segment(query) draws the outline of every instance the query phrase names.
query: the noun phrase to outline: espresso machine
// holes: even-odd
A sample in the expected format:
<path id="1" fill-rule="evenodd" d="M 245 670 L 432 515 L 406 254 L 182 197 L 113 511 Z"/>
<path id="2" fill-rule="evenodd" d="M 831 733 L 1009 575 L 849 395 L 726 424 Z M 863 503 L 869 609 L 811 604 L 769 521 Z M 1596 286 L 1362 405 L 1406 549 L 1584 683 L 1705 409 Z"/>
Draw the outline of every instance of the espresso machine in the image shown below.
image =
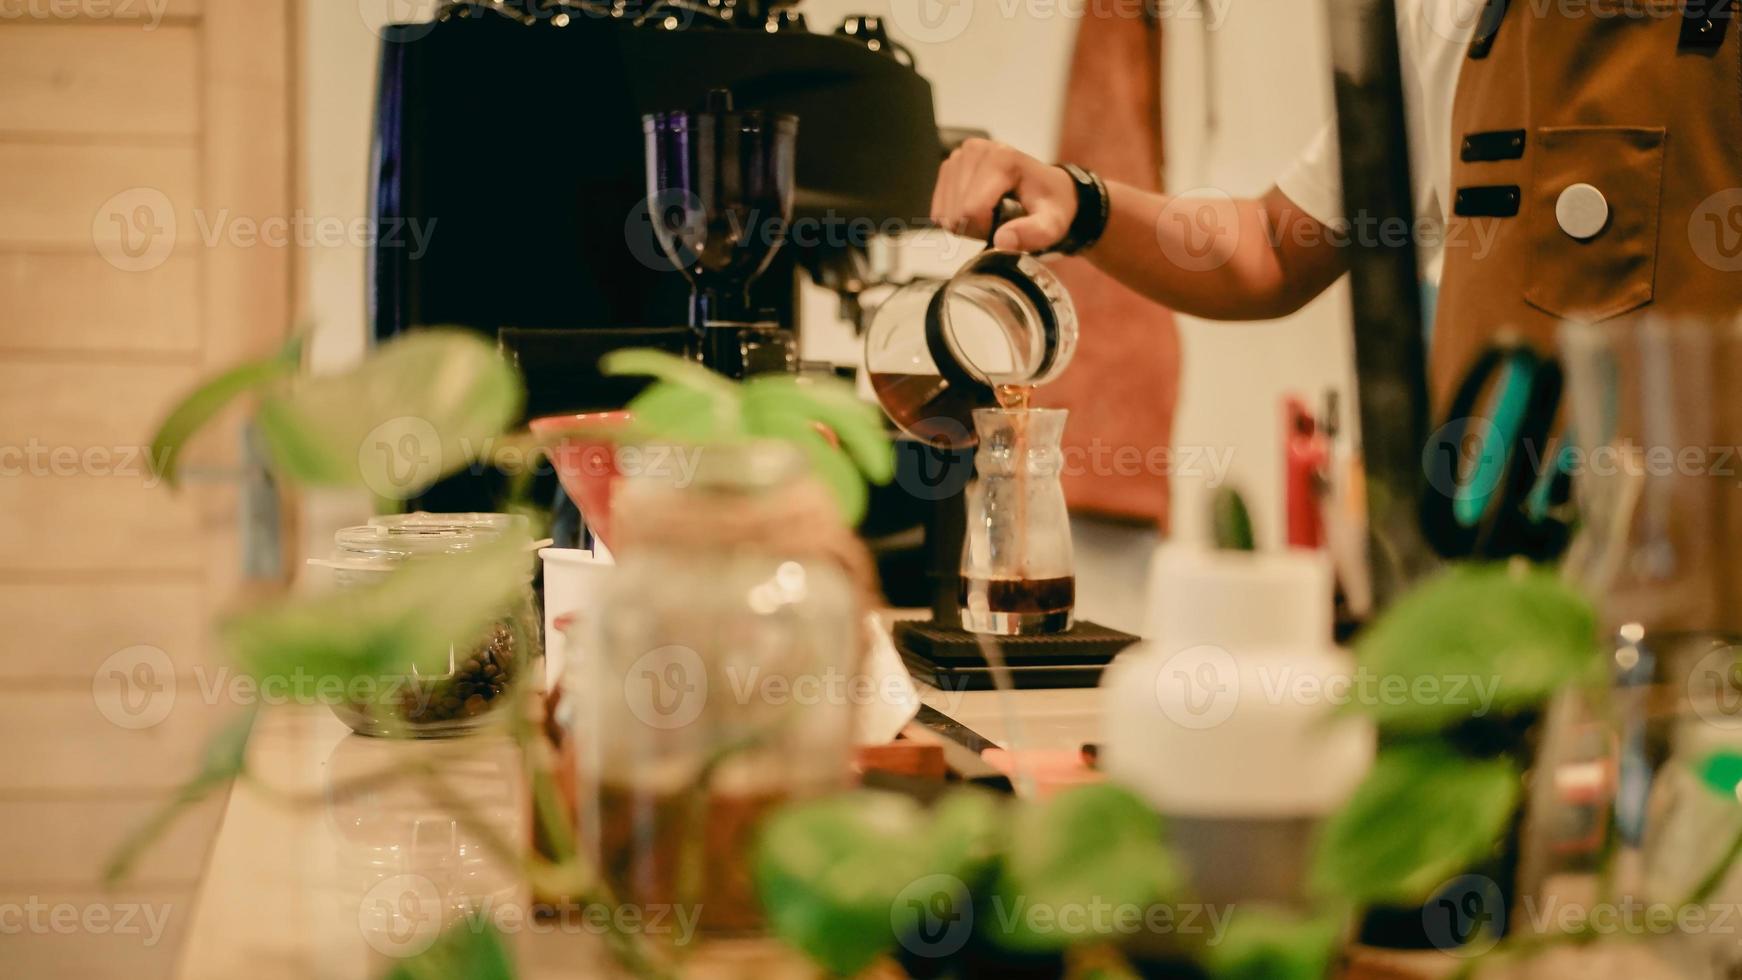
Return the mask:
<path id="1" fill-rule="evenodd" d="M 830 33 L 814 32 L 797 6 L 745 0 L 636 0 L 600 3 L 507 0 L 443 5 L 431 21 L 384 28 L 369 199 L 380 228 L 424 228 L 422 248 L 411 248 L 411 236 L 382 234 L 369 259 L 369 318 L 378 341 L 424 326 L 451 325 L 479 331 L 516 357 L 529 386 L 528 416 L 621 408 L 643 382 L 599 375 L 598 357 L 625 346 L 696 352 L 698 313 L 690 282 L 659 241 L 663 213 L 649 189 L 646 118 L 707 109 L 711 92 L 729 91 L 733 111 L 798 120 L 791 175 L 791 221 L 829 230 L 827 235 L 789 236 L 726 316 L 755 328 L 760 356 L 782 356 L 798 347 L 796 285 L 802 276 L 836 291 L 849 310 L 866 284 L 875 228 L 924 224 L 940 158 L 961 137 L 939 132 L 930 85 L 875 17 L 850 17 Z M 905 604 L 928 604 L 931 559 L 917 530 L 933 520 L 932 501 L 883 487 L 862 530 L 889 562 L 885 580 L 916 593 L 890 597 Z M 504 477 L 488 473 L 447 480 L 411 505 L 437 511 L 490 510 L 504 490 Z M 941 465 L 923 445 L 903 443 L 902 466 L 929 474 Z M 545 477 L 534 493 L 560 498 L 554 479 Z"/>
<path id="2" fill-rule="evenodd" d="M 385 234 L 370 258 L 370 318 L 378 340 L 428 324 L 458 325 L 502 339 L 528 372 L 532 415 L 619 406 L 626 391 L 590 369 L 599 353 L 623 346 L 676 347 L 692 319 L 690 286 L 657 241 L 658 209 L 649 198 L 643 118 L 706 106 L 710 91 L 729 90 L 740 111 L 803 120 L 792 162 L 792 219 L 849 231 L 780 248 L 736 315 L 794 332 L 794 275 L 835 283 L 863 259 L 852 229 L 924 221 L 941 149 L 929 85 L 874 18 L 851 18 L 834 34 L 812 33 L 795 8 L 731 0 L 599 4 L 512 0 L 444 5 L 432 22 L 385 27 L 372 166 L 371 210 L 384 229 L 421 224 L 427 244 L 417 250 Z"/>
<path id="3" fill-rule="evenodd" d="M 710 91 L 729 89 L 739 109 L 802 119 L 793 165 L 794 219 L 845 227 L 925 220 L 941 148 L 929 85 L 873 18 L 850 19 L 836 34 L 813 34 L 792 7 L 761 8 L 738 0 L 606 5 L 513 0 L 445 5 L 433 22 L 385 28 L 374 141 L 372 211 L 386 229 L 421 221 L 428 239 L 421 253 L 384 235 L 371 256 L 370 314 L 377 339 L 431 324 L 459 325 L 495 336 L 502 331 L 627 331 L 613 346 L 653 340 L 691 320 L 688 285 L 657 243 L 648 202 L 643 117 L 706 106 Z M 749 299 L 755 313 L 793 330 L 793 273 L 801 267 L 820 281 L 833 281 L 864 242 L 829 239 L 783 247 Z M 617 393 L 591 391 L 592 378 L 560 384 L 533 377 L 533 413 L 602 405 Z"/>

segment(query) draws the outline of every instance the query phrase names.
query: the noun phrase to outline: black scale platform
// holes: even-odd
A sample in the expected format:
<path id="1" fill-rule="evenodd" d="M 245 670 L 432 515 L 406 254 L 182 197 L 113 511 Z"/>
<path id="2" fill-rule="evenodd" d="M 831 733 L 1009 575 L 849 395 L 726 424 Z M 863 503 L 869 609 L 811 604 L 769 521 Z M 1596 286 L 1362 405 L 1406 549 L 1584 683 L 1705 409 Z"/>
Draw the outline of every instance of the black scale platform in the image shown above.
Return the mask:
<path id="1" fill-rule="evenodd" d="M 993 689 L 992 671 L 980 649 L 982 640 L 996 641 L 1008 666 L 1014 686 L 1020 689 L 1051 689 L 1095 687 L 1104 669 L 1118 653 L 1141 641 L 1137 636 L 1081 620 L 1067 633 L 1010 637 L 987 637 L 957 629 L 938 626 L 929 621 L 899 621 L 893 630 L 894 642 L 914 677 L 944 691 Z"/>

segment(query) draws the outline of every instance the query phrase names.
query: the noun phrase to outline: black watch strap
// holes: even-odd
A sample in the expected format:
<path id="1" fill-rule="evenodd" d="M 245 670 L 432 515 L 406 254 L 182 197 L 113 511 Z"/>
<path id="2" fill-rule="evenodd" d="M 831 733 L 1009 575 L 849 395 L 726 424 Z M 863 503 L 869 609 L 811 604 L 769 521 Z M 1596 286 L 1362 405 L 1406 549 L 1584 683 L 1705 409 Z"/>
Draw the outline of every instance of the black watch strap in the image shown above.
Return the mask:
<path id="1" fill-rule="evenodd" d="M 1074 164 L 1059 165 L 1072 179 L 1077 195 L 1076 215 L 1064 238 L 1049 250 L 1067 255 L 1077 254 L 1095 245 L 1105 232 L 1110 216 L 1110 196 L 1105 183 L 1098 175 Z"/>

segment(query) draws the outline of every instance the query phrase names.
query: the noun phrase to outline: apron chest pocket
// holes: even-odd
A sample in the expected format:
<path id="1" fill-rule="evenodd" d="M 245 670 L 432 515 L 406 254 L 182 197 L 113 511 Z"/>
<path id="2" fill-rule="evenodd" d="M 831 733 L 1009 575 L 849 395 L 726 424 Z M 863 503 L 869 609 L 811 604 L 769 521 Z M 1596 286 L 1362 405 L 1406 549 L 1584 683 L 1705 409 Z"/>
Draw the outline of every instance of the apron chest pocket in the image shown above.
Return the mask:
<path id="1" fill-rule="evenodd" d="M 1550 315 L 1582 322 L 1594 322 L 1621 315 L 1651 302 L 1654 292 L 1665 130 L 1661 128 L 1581 127 L 1538 129 L 1529 153 L 1532 159 L 1524 216 L 1530 249 L 1530 266 L 1524 299 Z"/>

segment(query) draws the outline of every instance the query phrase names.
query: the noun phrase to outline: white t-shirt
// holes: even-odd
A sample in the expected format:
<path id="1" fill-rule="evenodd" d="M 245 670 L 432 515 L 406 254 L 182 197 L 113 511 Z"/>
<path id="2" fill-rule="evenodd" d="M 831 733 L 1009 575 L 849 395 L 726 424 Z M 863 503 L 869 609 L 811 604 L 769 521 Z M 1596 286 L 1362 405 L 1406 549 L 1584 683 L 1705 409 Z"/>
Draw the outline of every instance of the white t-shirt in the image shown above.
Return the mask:
<path id="1" fill-rule="evenodd" d="M 1445 205 L 1451 198 L 1452 110 L 1460 71 L 1485 0 L 1396 0 L 1399 46 L 1418 227 L 1423 231 L 1417 242 L 1423 280 L 1437 287 L 1443 263 Z M 1341 194 L 1340 162 L 1335 124 L 1327 124 L 1277 182 L 1279 189 L 1305 212 L 1327 226 L 1346 227 Z"/>

